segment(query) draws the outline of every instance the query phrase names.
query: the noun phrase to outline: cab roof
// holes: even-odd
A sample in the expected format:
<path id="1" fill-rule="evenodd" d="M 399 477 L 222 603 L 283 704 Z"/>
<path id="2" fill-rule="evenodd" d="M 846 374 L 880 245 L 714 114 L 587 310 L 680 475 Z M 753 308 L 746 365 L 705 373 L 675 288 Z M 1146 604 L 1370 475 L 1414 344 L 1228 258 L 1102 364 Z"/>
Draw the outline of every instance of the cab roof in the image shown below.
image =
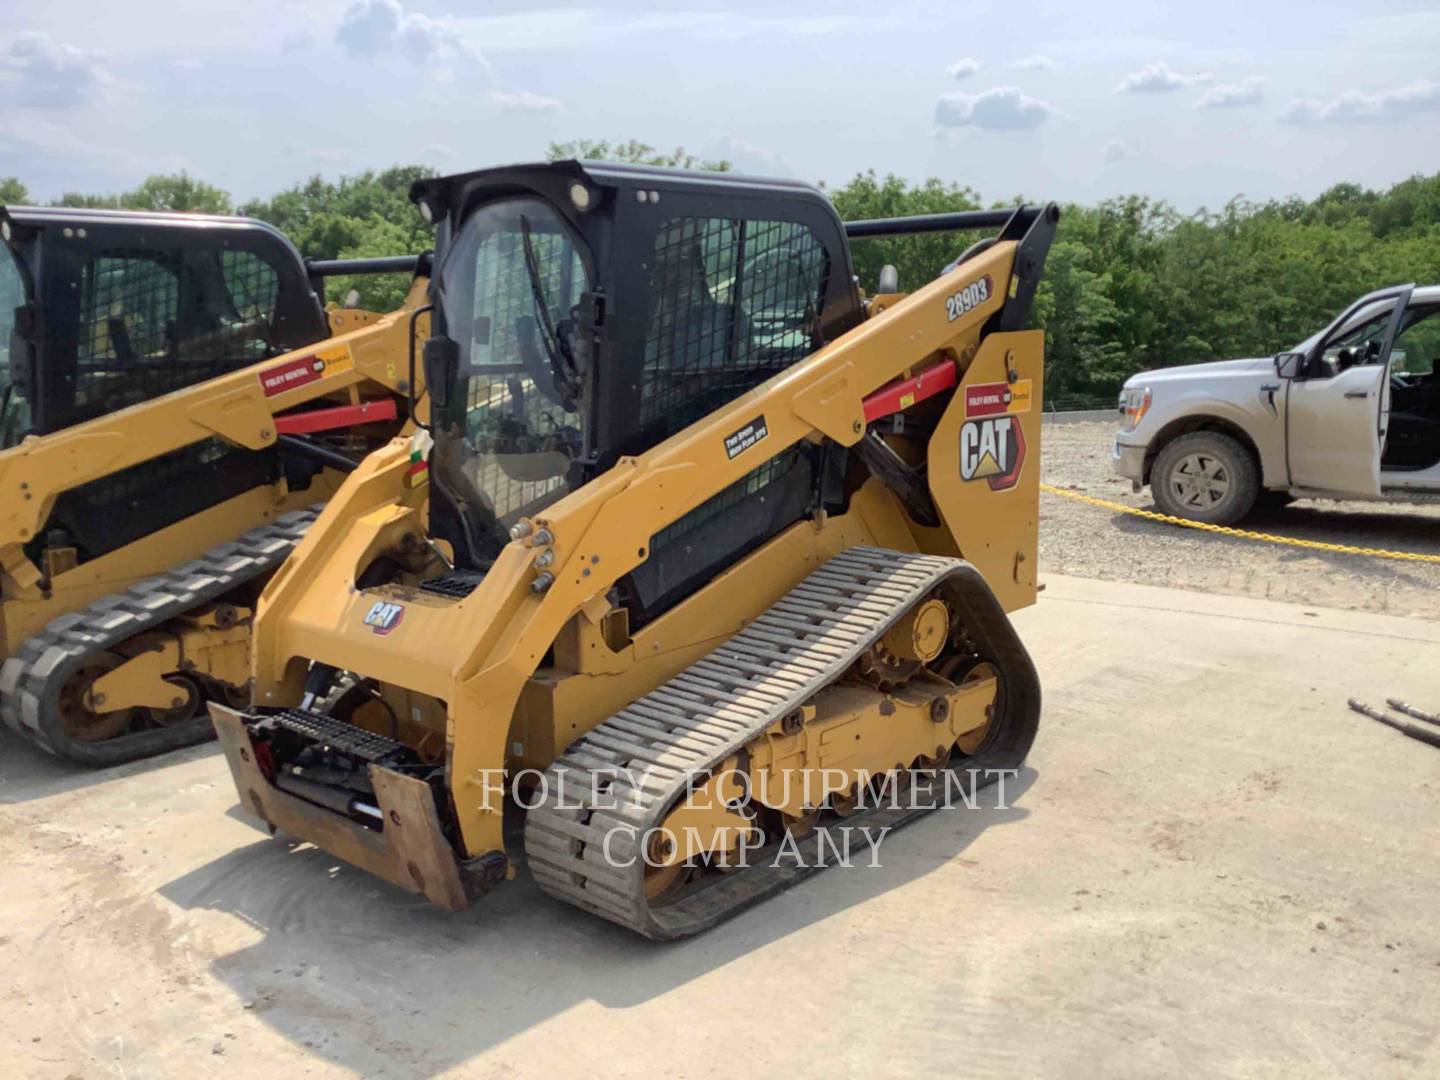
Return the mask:
<path id="1" fill-rule="evenodd" d="M 749 176 L 731 173 L 575 159 L 497 167 L 415 181 L 409 194 L 414 203 L 429 203 L 436 216 L 464 206 L 474 191 L 484 189 L 500 193 L 510 190 L 543 190 L 579 180 L 594 188 L 623 191 L 656 188 L 672 191 L 680 190 L 703 194 L 730 195 L 778 195 L 793 200 L 810 201 L 834 209 L 828 198 L 817 186 L 803 181 Z"/>
<path id="2" fill-rule="evenodd" d="M 89 226 L 126 227 L 149 230 L 183 230 L 191 233 L 202 231 L 217 234 L 240 232 L 265 233 L 278 244 L 297 265 L 303 266 L 305 260 L 288 236 L 270 223 L 252 217 L 181 212 L 64 207 L 0 206 L 0 219 L 24 230 L 39 232 L 48 228 Z"/>

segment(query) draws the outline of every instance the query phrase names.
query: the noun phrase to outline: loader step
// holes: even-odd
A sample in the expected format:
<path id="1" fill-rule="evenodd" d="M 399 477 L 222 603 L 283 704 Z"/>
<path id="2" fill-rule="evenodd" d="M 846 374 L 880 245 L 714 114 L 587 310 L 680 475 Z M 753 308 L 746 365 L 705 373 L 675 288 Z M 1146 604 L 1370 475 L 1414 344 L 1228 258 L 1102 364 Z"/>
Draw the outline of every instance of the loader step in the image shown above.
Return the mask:
<path id="1" fill-rule="evenodd" d="M 824 867 L 824 859 L 811 858 L 821 841 L 819 830 L 798 842 L 804 861 L 764 861 L 714 877 L 711 883 L 668 903 L 652 904 L 645 887 L 643 839 L 663 822 L 696 777 L 703 777 L 836 680 L 908 610 L 943 585 L 963 601 L 967 629 L 979 650 L 1004 673 L 1005 715 L 993 746 L 951 768 L 963 790 L 995 780 L 985 770 L 1018 768 L 1033 741 L 1039 712 L 1039 686 L 1034 667 L 991 590 L 971 564 L 955 559 L 860 546 L 830 560 L 721 647 L 574 741 L 546 772 L 524 827 L 526 858 L 537 883 L 547 893 L 654 939 L 671 939 L 697 933 Z M 899 827 L 926 811 L 878 806 L 846 818 L 846 826 Z"/>
<path id="2" fill-rule="evenodd" d="M 457 570 L 448 572 L 437 577 L 419 582 L 418 587 L 421 591 L 456 600 L 464 599 L 480 584 L 484 577 L 483 573 L 469 571 Z"/>

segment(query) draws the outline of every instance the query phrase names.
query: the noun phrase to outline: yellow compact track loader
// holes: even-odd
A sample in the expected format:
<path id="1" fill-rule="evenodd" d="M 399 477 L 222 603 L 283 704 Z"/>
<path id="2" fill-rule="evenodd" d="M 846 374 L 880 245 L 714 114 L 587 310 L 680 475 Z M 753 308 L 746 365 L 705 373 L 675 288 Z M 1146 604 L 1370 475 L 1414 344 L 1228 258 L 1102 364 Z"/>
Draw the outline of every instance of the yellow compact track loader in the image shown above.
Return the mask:
<path id="1" fill-rule="evenodd" d="M 100 766 L 158 753 L 213 736 L 206 702 L 249 702 L 249 632 L 259 590 L 359 459 L 401 432 L 415 398 L 407 363 L 424 299 L 429 263 L 417 257 L 306 263 L 285 236 L 259 221 L 230 217 L 13 207 L 0 208 L 0 424 L 0 715 L 9 728 L 55 755 Z M 321 307 L 322 278 L 330 273 L 419 272 L 406 305 L 390 315 Z"/>
<path id="2" fill-rule="evenodd" d="M 1023 328 L 1059 215 L 1054 206 L 844 224 L 821 192 L 807 184 L 568 161 L 421 181 L 411 194 L 438 227 L 431 334 L 423 353 L 434 423 L 427 436 L 393 441 L 352 474 L 260 597 L 254 641 L 254 706 L 211 709 L 243 806 L 264 821 L 453 910 L 462 908 L 512 873 L 502 828 L 508 806 L 524 809 L 524 860 L 545 892 L 655 939 L 690 935 L 808 874 L 835 828 L 898 826 L 930 804 L 885 797 L 924 786 L 967 793 L 1022 763 L 1037 730 L 1038 677 L 1005 612 L 1034 601 L 1043 333 Z M 884 291 L 866 300 L 854 280 L 847 237 L 980 227 L 998 229 L 913 293 L 900 295 L 887 268 Z"/>

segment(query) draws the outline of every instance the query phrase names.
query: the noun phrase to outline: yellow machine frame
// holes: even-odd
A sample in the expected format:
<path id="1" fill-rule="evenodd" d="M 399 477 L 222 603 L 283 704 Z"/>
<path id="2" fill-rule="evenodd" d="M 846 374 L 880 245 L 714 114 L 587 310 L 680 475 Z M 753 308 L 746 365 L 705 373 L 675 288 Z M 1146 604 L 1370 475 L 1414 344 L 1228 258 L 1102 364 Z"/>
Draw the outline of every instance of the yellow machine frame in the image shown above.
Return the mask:
<path id="1" fill-rule="evenodd" d="M 709 651 L 830 556 L 862 543 L 962 557 L 977 566 L 1007 611 L 1034 601 L 1043 343 L 1040 331 L 981 332 L 1018 285 L 1015 241 L 999 241 L 910 295 L 875 297 L 869 318 L 844 336 L 645 453 L 628 458 L 520 526 L 474 592 L 457 602 L 394 585 L 356 592 L 351 583 L 378 554 L 424 535 L 425 489 L 404 484 L 410 456 L 401 440 L 374 454 L 349 478 L 260 598 L 254 660 L 255 704 L 295 702 L 311 660 L 360 672 L 407 693 L 397 712 L 405 740 L 449 761 L 449 784 L 465 858 L 503 852 L 504 767 L 543 768 L 567 745 L 619 708 Z M 864 398 L 890 383 L 945 360 L 956 363 L 960 384 L 929 443 L 929 487 L 947 529 L 913 525 L 890 489 L 871 479 L 854 495 L 849 513 L 795 524 L 632 637 L 606 596 L 616 581 L 645 560 L 650 537 L 791 445 L 824 437 L 850 447 L 867 432 Z M 248 750 L 249 738 L 236 711 L 211 707 L 243 802 L 260 817 L 450 908 L 470 900 L 423 783 L 373 768 L 386 832 L 373 832 L 269 785 Z M 961 480 L 957 454 L 969 385 L 1026 382 L 1036 390 L 1013 415 L 1028 448 L 1012 486 L 998 492 L 981 480 Z M 766 418 L 769 436 L 741 455 L 727 456 L 724 437 L 760 414 Z M 364 619 L 378 599 L 405 605 L 404 619 L 392 632 L 378 636 Z M 988 276 L 995 285 L 984 300 L 956 318 L 946 300 Z M 917 450 L 898 434 L 888 439 L 902 455 Z M 976 536 L 962 552 L 952 536 Z"/>
<path id="2" fill-rule="evenodd" d="M 7 657 L 54 619 L 193 558 L 255 526 L 329 498 L 340 485 L 340 474 L 327 467 L 307 490 L 291 492 L 283 479 L 251 490 L 100 557 L 78 564 L 62 552 L 47 551 L 47 565 L 35 566 L 24 546 L 44 528 L 60 493 L 213 436 L 255 451 L 276 444 L 278 414 L 321 399 L 355 406 L 382 396 L 413 394 L 406 362 L 412 336 L 421 341 L 428 332 L 428 318 L 417 310 L 426 304 L 427 277 L 417 277 L 400 309 L 385 315 L 351 309 L 330 309 L 331 339 L 42 437 L 31 436 L 0 455 L 0 657 Z M 174 688 L 161 678 L 183 658 L 188 668 L 243 685 L 248 675 L 249 613 L 229 611 L 216 620 L 213 612 L 196 612 L 178 630 L 100 678 L 89 693 L 104 696 L 107 708 L 173 705 Z M 312 358 L 320 375 L 290 389 L 265 392 L 266 374 Z"/>

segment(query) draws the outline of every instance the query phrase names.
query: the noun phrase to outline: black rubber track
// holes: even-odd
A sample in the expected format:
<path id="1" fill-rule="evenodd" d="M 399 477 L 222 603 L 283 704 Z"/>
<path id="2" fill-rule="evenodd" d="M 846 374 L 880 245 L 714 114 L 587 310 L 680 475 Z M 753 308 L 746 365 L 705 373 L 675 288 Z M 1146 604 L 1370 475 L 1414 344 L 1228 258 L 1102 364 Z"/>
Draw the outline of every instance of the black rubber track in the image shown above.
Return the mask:
<path id="1" fill-rule="evenodd" d="M 728 642 L 574 742 L 546 772 L 542 801 L 528 812 L 525 829 L 526 859 L 543 891 L 653 939 L 674 939 L 698 933 L 822 869 L 819 830 L 797 844 L 805 865 L 770 859 L 762 848 L 750 867 L 719 876 L 673 901 L 652 907 L 645 895 L 641 837 L 660 824 L 684 794 L 688 779 L 717 767 L 768 726 L 846 672 L 857 656 L 913 605 L 938 588 L 958 608 L 978 653 L 1001 672 L 1003 708 L 985 743 L 974 754 L 951 761 L 952 791 L 968 794 L 1022 764 L 1037 732 L 1041 692 L 1035 668 L 994 594 L 974 566 L 962 560 L 872 548 L 852 548 L 828 562 Z M 844 825 L 899 828 L 930 809 L 892 808 L 883 804 L 844 818 Z"/>
<path id="2" fill-rule="evenodd" d="M 59 697 L 64 684 L 89 655 L 110 650 L 132 638 L 278 568 L 316 518 L 319 507 L 288 513 L 188 562 L 53 620 L 0 666 L 0 718 L 14 732 L 57 757 L 95 767 L 113 765 L 159 754 L 214 738 L 213 726 L 204 708 L 190 721 L 93 742 L 76 741 L 67 735 L 59 719 Z"/>

